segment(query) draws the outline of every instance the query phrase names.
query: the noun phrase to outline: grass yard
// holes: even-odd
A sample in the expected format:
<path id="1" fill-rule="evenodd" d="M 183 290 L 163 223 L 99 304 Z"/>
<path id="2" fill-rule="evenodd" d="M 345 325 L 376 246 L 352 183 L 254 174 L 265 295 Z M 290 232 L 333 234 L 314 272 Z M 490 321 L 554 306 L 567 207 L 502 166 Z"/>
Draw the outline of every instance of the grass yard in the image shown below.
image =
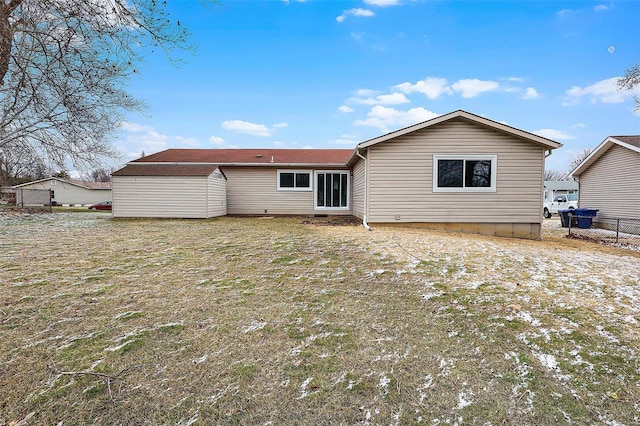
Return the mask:
<path id="1" fill-rule="evenodd" d="M 425 424 L 537 425 L 580 424 L 630 425 L 640 423 L 640 253 L 561 238 L 558 221 L 546 221 L 545 241 L 528 241 L 389 227 L 317 226 L 295 218 L 223 218 L 212 220 L 114 220 L 107 214 L 68 213 L 0 217 L 0 425 L 25 424 L 67 425 L 84 424 L 155 424 L 180 425 L 237 424 Z"/>

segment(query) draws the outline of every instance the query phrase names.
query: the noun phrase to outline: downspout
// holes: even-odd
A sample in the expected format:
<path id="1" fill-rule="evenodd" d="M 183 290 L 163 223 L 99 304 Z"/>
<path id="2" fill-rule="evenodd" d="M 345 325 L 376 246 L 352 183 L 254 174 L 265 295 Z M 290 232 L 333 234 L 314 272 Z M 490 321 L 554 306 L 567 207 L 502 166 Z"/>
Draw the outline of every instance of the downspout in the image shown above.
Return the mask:
<path id="1" fill-rule="evenodd" d="M 367 222 L 368 200 L 367 174 L 367 158 L 361 155 L 358 148 L 356 148 L 356 155 L 361 158 L 364 162 L 364 199 L 363 214 L 363 218 L 362 225 L 366 230 L 370 231 L 371 229 Z"/>

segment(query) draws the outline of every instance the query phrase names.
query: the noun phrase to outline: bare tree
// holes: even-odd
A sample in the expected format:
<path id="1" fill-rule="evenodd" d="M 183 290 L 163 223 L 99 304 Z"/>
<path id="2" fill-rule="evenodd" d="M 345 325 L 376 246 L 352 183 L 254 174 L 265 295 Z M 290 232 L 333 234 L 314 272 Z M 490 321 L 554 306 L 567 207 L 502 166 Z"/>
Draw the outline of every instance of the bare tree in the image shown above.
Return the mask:
<path id="1" fill-rule="evenodd" d="M 552 170 L 545 170 L 545 178 L 543 178 L 547 181 L 560 181 L 567 180 L 568 178 L 568 172 L 555 169 L 550 169 Z"/>
<path id="2" fill-rule="evenodd" d="M 591 148 L 586 148 L 574 155 L 572 160 L 569 165 L 569 170 L 572 171 L 576 168 L 591 154 L 592 150 Z"/>
<path id="3" fill-rule="evenodd" d="M 100 168 L 90 171 L 86 176 L 82 176 L 84 180 L 92 182 L 111 182 L 111 173 L 116 170 L 113 168 L 108 169 L 106 168 Z"/>
<path id="4" fill-rule="evenodd" d="M 640 110 L 640 94 L 633 91 L 640 86 L 640 65 L 635 65 L 625 71 L 625 76 L 618 79 L 617 85 L 619 90 L 628 90 L 633 92 L 634 99 L 636 103 L 636 107 L 635 110 Z"/>
<path id="5" fill-rule="evenodd" d="M 126 112 L 143 108 L 143 103 L 127 94 L 126 85 L 129 77 L 138 72 L 137 66 L 146 54 L 156 49 L 164 51 L 170 60 L 179 60 L 171 55 L 176 49 L 189 50 L 187 30 L 168 14 L 167 1 L 149 0 L 0 0 L 0 154 L 16 150 L 33 154 L 53 168 L 63 168 L 68 161 L 80 169 L 98 166 L 103 159 L 118 157 L 109 140 Z M 201 3 L 214 3 L 214 0 L 201 0 Z"/>

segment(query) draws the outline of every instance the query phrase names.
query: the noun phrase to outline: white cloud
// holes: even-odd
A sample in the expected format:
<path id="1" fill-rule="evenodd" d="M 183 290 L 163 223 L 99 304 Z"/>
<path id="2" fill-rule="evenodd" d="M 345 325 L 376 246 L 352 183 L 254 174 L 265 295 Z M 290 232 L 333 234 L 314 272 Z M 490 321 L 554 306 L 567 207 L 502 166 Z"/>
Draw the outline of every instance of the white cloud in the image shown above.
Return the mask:
<path id="1" fill-rule="evenodd" d="M 400 4 L 400 0 L 364 0 L 364 3 L 371 6 L 376 6 L 383 7 L 399 5 Z"/>
<path id="2" fill-rule="evenodd" d="M 619 77 L 614 77 L 599 81 L 591 85 L 583 87 L 575 86 L 566 91 L 567 97 L 563 105 L 574 105 L 580 102 L 581 99 L 588 98 L 591 103 L 607 103 L 612 104 L 624 102 L 627 98 L 632 96 L 632 92 L 618 90 L 617 83 Z"/>
<path id="3" fill-rule="evenodd" d="M 199 141 L 196 138 L 188 137 L 177 136 L 176 139 L 180 145 L 190 147 L 199 147 L 200 145 Z"/>
<path id="4" fill-rule="evenodd" d="M 508 79 L 506 80 L 513 82 L 524 82 L 524 78 L 518 77 L 508 77 Z"/>
<path id="5" fill-rule="evenodd" d="M 275 134 L 277 129 L 286 127 L 289 125 L 286 123 L 279 123 L 275 124 L 270 128 L 262 124 L 257 124 L 240 120 L 230 120 L 222 122 L 222 127 L 227 130 L 234 131 L 240 133 L 248 134 L 261 137 L 269 137 Z"/>
<path id="6" fill-rule="evenodd" d="M 285 144 L 281 141 L 274 141 L 273 144 L 274 146 L 279 147 L 283 146 Z"/>
<path id="7" fill-rule="evenodd" d="M 392 94 L 380 95 L 373 97 L 356 97 L 349 99 L 349 101 L 357 104 L 366 105 L 396 105 L 400 104 L 411 103 L 410 102 L 403 93 L 393 93 Z"/>
<path id="8" fill-rule="evenodd" d="M 495 91 L 500 87 L 499 83 L 492 81 L 488 81 L 476 79 L 463 79 L 458 81 L 451 86 L 453 90 L 460 92 L 463 98 L 470 98 L 475 97 L 479 95 L 484 92 Z"/>
<path id="9" fill-rule="evenodd" d="M 540 97 L 540 96 L 536 89 L 532 87 L 527 87 L 525 90 L 523 97 L 523 99 L 536 99 Z"/>
<path id="10" fill-rule="evenodd" d="M 565 132 L 560 130 L 550 129 L 540 129 L 533 132 L 535 134 L 549 139 L 558 141 L 559 140 L 568 140 L 575 139 L 575 137 Z"/>
<path id="11" fill-rule="evenodd" d="M 209 142 L 213 143 L 212 144 L 220 146 L 225 144 L 225 140 L 221 137 L 217 136 L 212 136 L 208 138 Z"/>
<path id="12" fill-rule="evenodd" d="M 354 8 L 352 9 L 344 10 L 341 16 L 336 17 L 336 21 L 340 23 L 344 21 L 348 16 L 365 17 L 371 17 L 375 15 L 376 14 L 372 11 L 367 9 L 358 8 Z"/>
<path id="13" fill-rule="evenodd" d="M 368 114 L 366 120 L 355 120 L 354 125 L 368 126 L 377 128 L 383 131 L 388 131 L 389 129 L 405 127 L 414 124 L 433 118 L 440 115 L 420 107 L 410 109 L 407 111 L 402 111 L 378 105 L 372 108 Z"/>
<path id="14" fill-rule="evenodd" d="M 593 10 L 597 12 L 609 10 L 609 6 L 603 4 L 599 4 L 594 7 Z"/>
<path id="15" fill-rule="evenodd" d="M 555 13 L 560 18 L 571 15 L 574 12 L 570 9 L 563 9 Z"/>
<path id="16" fill-rule="evenodd" d="M 451 90 L 446 79 L 433 77 L 428 77 L 413 84 L 407 82 L 394 86 L 393 88 L 407 94 L 410 94 L 415 92 L 424 94 L 428 99 L 436 99 L 443 94 L 450 94 Z"/>
<path id="17" fill-rule="evenodd" d="M 169 136 L 157 132 L 153 127 L 125 121 L 120 123 L 120 127 L 121 136 L 116 143 L 115 147 L 118 151 L 122 152 L 127 160 L 138 158 L 143 151 L 147 154 L 153 153 L 167 149 L 168 147 Z"/>
<path id="18" fill-rule="evenodd" d="M 350 108 L 349 106 L 343 105 L 338 108 L 339 111 L 345 113 L 349 113 L 354 112 L 354 109 Z"/>
<path id="19" fill-rule="evenodd" d="M 364 40 L 364 33 L 359 33 L 351 32 L 350 35 L 352 39 L 359 43 L 362 43 Z"/>
<path id="20" fill-rule="evenodd" d="M 582 123 L 577 123 L 570 126 L 573 128 L 583 128 L 587 127 L 586 124 Z"/>

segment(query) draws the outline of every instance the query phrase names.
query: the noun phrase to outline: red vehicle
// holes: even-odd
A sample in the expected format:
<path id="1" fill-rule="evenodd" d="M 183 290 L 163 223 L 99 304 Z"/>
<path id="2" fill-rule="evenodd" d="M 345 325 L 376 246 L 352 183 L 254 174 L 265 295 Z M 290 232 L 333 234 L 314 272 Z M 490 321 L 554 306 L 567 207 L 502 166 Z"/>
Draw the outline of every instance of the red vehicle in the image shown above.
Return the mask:
<path id="1" fill-rule="evenodd" d="M 98 203 L 88 206 L 89 211 L 90 210 L 106 210 L 111 211 L 112 209 L 112 202 L 110 201 L 104 201 L 99 203 Z"/>

